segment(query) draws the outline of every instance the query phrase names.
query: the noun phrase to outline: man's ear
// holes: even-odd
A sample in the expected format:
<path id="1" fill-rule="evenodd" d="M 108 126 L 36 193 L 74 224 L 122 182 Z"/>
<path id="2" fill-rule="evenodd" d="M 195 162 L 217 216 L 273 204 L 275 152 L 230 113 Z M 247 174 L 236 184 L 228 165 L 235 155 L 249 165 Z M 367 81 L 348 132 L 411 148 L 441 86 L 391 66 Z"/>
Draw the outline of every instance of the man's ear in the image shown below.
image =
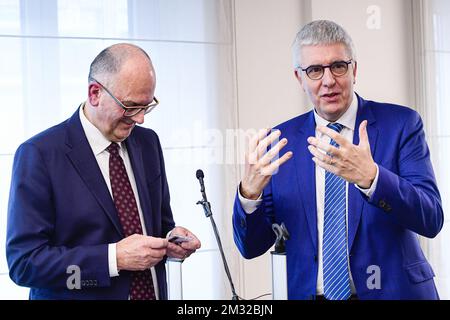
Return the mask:
<path id="1" fill-rule="evenodd" d="M 298 69 L 295 69 L 294 74 L 296 78 L 300 84 L 300 85 L 304 91 L 303 82 L 301 71 L 300 73 Z"/>
<path id="2" fill-rule="evenodd" d="M 294 72 L 294 74 L 296 78 L 299 82 L 302 86 L 302 82 L 301 75 L 298 71 L 298 69 L 295 69 Z"/>
<path id="3" fill-rule="evenodd" d="M 357 63 L 355 60 L 353 68 L 353 75 L 354 79 L 353 80 L 353 84 L 357 83 L 356 82 L 357 68 Z"/>
<path id="4" fill-rule="evenodd" d="M 90 83 L 88 87 L 88 98 L 90 105 L 94 106 L 95 107 L 99 105 L 100 95 L 100 87 L 98 84 L 94 83 Z"/>

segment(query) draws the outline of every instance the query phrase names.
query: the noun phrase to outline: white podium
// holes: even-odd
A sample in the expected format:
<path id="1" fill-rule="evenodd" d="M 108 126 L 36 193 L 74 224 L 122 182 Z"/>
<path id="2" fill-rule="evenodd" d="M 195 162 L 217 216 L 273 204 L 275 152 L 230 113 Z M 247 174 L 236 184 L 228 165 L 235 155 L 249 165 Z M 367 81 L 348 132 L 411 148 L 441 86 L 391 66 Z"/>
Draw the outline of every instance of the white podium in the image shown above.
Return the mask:
<path id="1" fill-rule="evenodd" d="M 167 282 L 168 286 L 168 300 L 183 300 L 182 279 L 182 264 L 184 260 L 173 258 L 167 258 L 166 263 Z"/>
<path id="2" fill-rule="evenodd" d="M 285 252 L 281 253 L 277 253 L 276 251 L 271 251 L 272 273 L 272 300 L 288 300 L 287 276 L 286 254 Z"/>
<path id="3" fill-rule="evenodd" d="M 286 248 L 285 243 L 289 238 L 289 234 L 284 224 L 279 225 L 274 223 L 272 224 L 272 228 L 275 233 L 277 237 L 275 243 L 275 250 L 271 252 L 272 276 L 272 300 L 288 300 L 287 264 L 286 253 Z"/>

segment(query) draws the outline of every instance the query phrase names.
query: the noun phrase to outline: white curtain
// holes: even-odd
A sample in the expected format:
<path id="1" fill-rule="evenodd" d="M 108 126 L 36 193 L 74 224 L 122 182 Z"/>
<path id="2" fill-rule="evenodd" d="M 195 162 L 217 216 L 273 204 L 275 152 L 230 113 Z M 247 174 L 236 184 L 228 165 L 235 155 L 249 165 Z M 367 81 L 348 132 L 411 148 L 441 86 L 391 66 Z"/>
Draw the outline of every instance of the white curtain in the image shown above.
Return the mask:
<path id="1" fill-rule="evenodd" d="M 229 297 L 229 289 L 209 222 L 196 202 L 201 198 L 195 172 L 199 168 L 204 169 L 206 188 L 227 254 L 232 254 L 230 218 L 236 180 L 235 168 L 232 161 L 226 164 L 226 158 L 234 149 L 234 139 L 226 139 L 227 129 L 234 129 L 236 116 L 234 62 L 234 46 L 232 20 L 233 0 L 0 0 L 0 93 L 2 105 L 0 111 L 3 133 L 8 135 L 0 144 L 0 252 L 0 299 L 26 299 L 28 290 L 16 286 L 9 280 L 4 250 L 6 214 L 13 154 L 20 143 L 35 134 L 68 118 L 86 98 L 88 68 L 95 55 L 110 44 L 121 42 L 135 43 L 147 51 L 153 59 L 157 75 L 156 95 L 160 101 L 159 107 L 148 116 L 145 125 L 154 129 L 160 136 L 164 152 L 174 215 L 177 224 L 185 226 L 197 234 L 202 242 L 202 249 L 183 264 L 184 299 L 224 299 Z M 238 268 L 231 263 L 232 272 Z"/>
<path id="2" fill-rule="evenodd" d="M 450 172 L 448 163 L 450 158 L 450 69 L 450 0 L 414 0 L 413 5 L 413 12 L 415 31 L 417 79 L 417 91 L 416 96 L 418 103 L 418 108 L 424 120 L 428 141 L 430 146 L 433 164 L 442 199 L 445 220 L 443 229 L 435 239 L 422 241 L 427 255 L 436 273 L 436 281 L 441 299 L 450 299 L 450 253 L 448 249 L 450 242 L 450 217 L 448 213 L 450 209 Z"/>

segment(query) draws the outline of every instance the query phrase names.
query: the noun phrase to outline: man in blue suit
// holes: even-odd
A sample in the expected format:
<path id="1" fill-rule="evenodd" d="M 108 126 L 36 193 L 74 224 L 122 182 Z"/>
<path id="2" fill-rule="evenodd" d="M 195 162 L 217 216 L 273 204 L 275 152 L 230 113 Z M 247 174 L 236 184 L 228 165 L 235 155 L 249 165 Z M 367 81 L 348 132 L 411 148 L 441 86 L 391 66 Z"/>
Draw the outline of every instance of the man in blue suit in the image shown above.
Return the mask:
<path id="1" fill-rule="evenodd" d="M 103 50 L 90 65 L 88 98 L 69 119 L 31 138 L 20 146 L 15 155 L 8 211 L 7 240 L 7 258 L 11 279 L 19 285 L 30 287 L 30 299 L 167 299 L 164 257 L 186 258 L 200 247 L 200 242 L 189 230 L 175 225 L 172 215 L 162 152 L 159 140 L 155 132 L 135 125 L 144 123 L 144 116 L 159 103 L 154 95 L 156 82 L 155 73 L 150 57 L 139 47 L 128 44 L 117 44 Z M 181 245 L 169 242 L 166 237 L 169 232 L 187 237 Z"/>
<path id="2" fill-rule="evenodd" d="M 433 279 L 434 274 L 420 247 L 417 235 L 434 238 L 443 226 L 443 212 L 420 117 L 416 112 L 405 107 L 365 100 L 354 93 L 357 66 L 352 40 L 342 27 L 331 21 L 313 21 L 300 30 L 293 45 L 295 75 L 314 106 L 314 110 L 277 126 L 273 132 L 264 129 L 250 141 L 246 157 L 246 168 L 235 202 L 233 220 L 235 243 L 245 258 L 252 258 L 263 254 L 274 244 L 275 236 L 271 228 L 272 223 L 285 223 L 291 237 L 286 243 L 288 284 L 288 299 L 320 299 L 335 300 L 358 299 L 439 299 Z M 282 150 L 287 144 L 289 151 Z"/>

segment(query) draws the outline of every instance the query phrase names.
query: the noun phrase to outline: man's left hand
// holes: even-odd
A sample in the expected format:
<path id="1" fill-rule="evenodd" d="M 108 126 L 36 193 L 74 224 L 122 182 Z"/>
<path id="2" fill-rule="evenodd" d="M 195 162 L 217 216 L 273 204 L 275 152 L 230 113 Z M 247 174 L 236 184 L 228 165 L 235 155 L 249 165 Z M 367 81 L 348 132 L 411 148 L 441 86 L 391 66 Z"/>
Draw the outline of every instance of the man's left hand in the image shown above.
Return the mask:
<path id="1" fill-rule="evenodd" d="M 176 244 L 169 241 L 167 248 L 167 256 L 170 257 L 180 259 L 185 259 L 202 246 L 198 238 L 191 232 L 187 229 L 183 227 L 177 226 L 172 230 L 170 234 L 173 235 L 175 234 L 189 238 L 189 241 L 183 242 Z"/>
<path id="2" fill-rule="evenodd" d="M 337 148 L 328 143 L 313 137 L 307 138 L 310 145 L 308 148 L 312 155 L 314 156 L 312 160 L 318 165 L 324 169 L 332 173 L 341 177 L 350 183 L 357 184 L 360 188 L 369 189 L 375 179 L 377 170 L 376 165 L 372 157 L 367 131 L 367 122 L 366 120 L 361 123 L 359 130 L 359 134 L 360 140 L 359 145 L 354 145 L 350 142 L 346 140 L 343 136 L 331 129 L 326 127 L 318 127 L 317 130 L 335 140 L 339 147 Z"/>

